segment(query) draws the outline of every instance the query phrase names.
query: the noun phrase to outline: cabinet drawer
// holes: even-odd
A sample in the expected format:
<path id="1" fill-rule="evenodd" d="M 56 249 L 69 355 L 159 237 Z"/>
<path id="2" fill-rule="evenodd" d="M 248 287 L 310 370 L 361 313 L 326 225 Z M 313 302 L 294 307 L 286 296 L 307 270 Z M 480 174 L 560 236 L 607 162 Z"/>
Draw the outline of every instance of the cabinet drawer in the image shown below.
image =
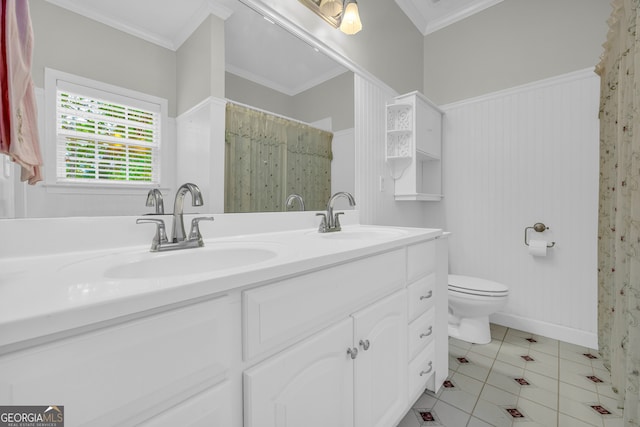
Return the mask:
<path id="1" fill-rule="evenodd" d="M 423 276 L 435 272 L 436 251 L 435 250 L 435 240 L 431 240 L 426 242 L 416 244 L 408 247 L 408 257 L 407 274 L 408 282 L 410 283 Z"/>
<path id="2" fill-rule="evenodd" d="M 435 274 L 431 274 L 420 279 L 408 287 L 409 309 L 409 321 L 412 321 L 430 309 L 434 305 L 435 295 L 434 296 L 436 276 Z"/>
<path id="3" fill-rule="evenodd" d="M 417 356 L 420 351 L 433 341 L 435 329 L 434 321 L 435 319 L 435 309 L 431 309 L 409 324 L 409 360 L 413 360 L 414 357 Z"/>
<path id="4" fill-rule="evenodd" d="M 415 401 L 419 395 L 423 393 L 429 382 L 433 377 L 436 369 L 434 357 L 434 343 L 430 343 L 409 365 L 409 397 L 411 402 Z"/>
<path id="5" fill-rule="evenodd" d="M 0 358 L 0 396 L 7 396 L 6 404 L 24 405 L 36 402 L 57 402 L 67 407 L 66 420 L 70 426 L 88 425 L 92 426 L 133 425 L 206 388 L 222 382 L 228 375 L 232 350 L 232 311 L 226 297 L 166 312 L 6 355 Z"/>
<path id="6" fill-rule="evenodd" d="M 405 283 L 405 253 L 403 249 L 376 255 L 243 292 L 244 340 L 244 359 L 248 360 L 258 355 L 270 352 L 284 345 L 292 343 L 321 329 L 331 320 L 351 313 L 355 310 L 387 294 L 404 287 Z"/>
<path id="7" fill-rule="evenodd" d="M 228 380 L 211 389 L 209 389 L 183 402 L 140 424 L 139 427 L 165 427 L 170 426 L 193 427 L 229 427 L 239 425 L 239 422 L 232 421 L 233 401 L 232 387 Z"/>

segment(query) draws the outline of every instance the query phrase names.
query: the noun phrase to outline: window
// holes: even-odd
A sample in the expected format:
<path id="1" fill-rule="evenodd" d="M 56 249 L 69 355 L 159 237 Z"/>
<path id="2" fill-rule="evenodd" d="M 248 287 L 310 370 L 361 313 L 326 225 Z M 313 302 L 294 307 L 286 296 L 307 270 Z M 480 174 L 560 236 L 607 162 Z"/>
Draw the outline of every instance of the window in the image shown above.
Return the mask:
<path id="1" fill-rule="evenodd" d="M 49 84 L 55 84 L 55 88 L 47 88 L 47 97 L 55 99 L 55 113 L 47 112 L 48 119 L 55 117 L 55 130 L 49 129 L 49 134 L 55 141 L 55 159 L 48 163 L 47 182 L 51 184 L 82 186 L 117 187 L 158 187 L 161 181 L 161 149 L 163 116 L 166 118 L 166 101 L 124 89 L 92 81 L 52 70 L 47 70 Z M 46 105 L 51 106 L 50 100 Z"/>

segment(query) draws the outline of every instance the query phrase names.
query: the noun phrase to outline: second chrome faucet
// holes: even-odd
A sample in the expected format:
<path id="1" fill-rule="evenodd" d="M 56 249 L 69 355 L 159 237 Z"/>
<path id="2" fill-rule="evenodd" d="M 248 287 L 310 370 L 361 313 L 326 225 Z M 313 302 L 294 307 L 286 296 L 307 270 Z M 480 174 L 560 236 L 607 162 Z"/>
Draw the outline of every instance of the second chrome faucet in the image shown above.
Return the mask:
<path id="1" fill-rule="evenodd" d="M 339 198 L 346 198 L 350 206 L 354 206 L 356 205 L 354 197 L 349 192 L 338 192 L 331 196 L 327 204 L 326 213 L 317 213 L 318 216 L 322 216 L 322 219 L 318 229 L 318 232 L 322 233 L 340 231 L 341 227 L 339 219 L 339 215 L 345 214 L 343 212 L 338 212 L 334 214 L 334 203 Z"/>
<path id="2" fill-rule="evenodd" d="M 164 220 L 155 218 L 141 218 L 137 219 L 136 223 L 153 223 L 157 226 L 156 233 L 152 241 L 151 252 L 201 247 L 205 246 L 199 228 L 199 222 L 205 220 L 213 221 L 214 217 L 197 217 L 192 219 L 190 231 L 188 235 L 185 233 L 183 213 L 184 203 L 184 199 L 187 193 L 191 193 L 192 206 L 203 206 L 203 200 L 201 192 L 197 185 L 190 183 L 185 183 L 178 190 L 174 202 L 174 206 L 172 222 L 172 232 L 170 241 L 167 237 Z M 156 188 L 149 192 L 147 199 L 147 206 L 149 206 L 151 199 L 156 207 L 156 213 L 165 213 L 159 209 L 163 206 L 161 193 Z"/>

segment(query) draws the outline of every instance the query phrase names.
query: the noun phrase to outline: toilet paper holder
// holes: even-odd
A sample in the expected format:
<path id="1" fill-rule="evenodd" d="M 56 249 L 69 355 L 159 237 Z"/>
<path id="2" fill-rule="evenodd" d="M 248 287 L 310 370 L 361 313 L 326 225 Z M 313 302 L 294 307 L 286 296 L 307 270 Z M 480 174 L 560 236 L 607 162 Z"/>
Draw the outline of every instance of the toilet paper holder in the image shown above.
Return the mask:
<path id="1" fill-rule="evenodd" d="M 526 246 L 529 246 L 528 237 L 528 230 L 532 229 L 537 232 L 542 232 L 549 229 L 544 223 L 538 222 L 539 223 L 535 223 L 532 227 L 526 227 L 524 231 L 524 241 Z M 547 248 L 551 248 L 555 246 L 555 242 L 551 242 L 550 244 L 547 244 Z"/>

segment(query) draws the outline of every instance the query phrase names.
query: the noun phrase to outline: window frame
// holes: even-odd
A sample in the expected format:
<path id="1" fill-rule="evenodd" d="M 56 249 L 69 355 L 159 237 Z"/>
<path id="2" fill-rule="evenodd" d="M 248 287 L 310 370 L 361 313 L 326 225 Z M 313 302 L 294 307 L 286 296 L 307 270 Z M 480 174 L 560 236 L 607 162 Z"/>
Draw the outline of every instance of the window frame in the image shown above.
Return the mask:
<path id="1" fill-rule="evenodd" d="M 98 193 L 113 194 L 134 194 L 145 193 L 152 188 L 167 188 L 166 157 L 168 142 L 168 103 L 166 99 L 53 69 L 45 68 L 45 147 L 44 184 L 49 192 L 94 194 Z M 160 122 L 158 148 L 158 157 L 155 163 L 158 169 L 158 182 L 102 181 L 77 181 L 61 179 L 57 176 L 57 108 L 58 104 L 57 95 L 59 89 L 66 90 L 84 96 L 96 98 L 130 106 L 143 108 L 150 104 L 159 109 L 158 113 Z"/>

